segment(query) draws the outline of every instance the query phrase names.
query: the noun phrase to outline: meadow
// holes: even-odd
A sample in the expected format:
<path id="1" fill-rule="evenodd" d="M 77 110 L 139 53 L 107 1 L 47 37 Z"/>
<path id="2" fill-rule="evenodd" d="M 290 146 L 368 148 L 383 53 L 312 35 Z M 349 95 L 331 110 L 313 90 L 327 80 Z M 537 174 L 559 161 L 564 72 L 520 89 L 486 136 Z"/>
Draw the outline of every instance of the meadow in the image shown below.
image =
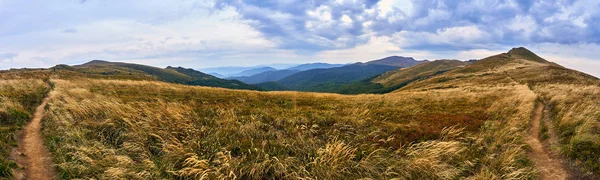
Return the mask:
<path id="1" fill-rule="evenodd" d="M 581 173 L 590 178 L 597 178 L 600 171 L 600 125 L 600 80 L 595 77 L 565 68 L 561 66 L 544 60 L 533 53 L 518 52 L 522 49 L 516 49 L 517 52 L 511 52 L 489 57 L 467 67 L 455 69 L 442 75 L 410 84 L 398 91 L 425 91 L 442 88 L 458 88 L 476 85 L 515 83 L 527 86 L 538 96 L 538 101 L 542 102 L 550 112 L 551 126 L 547 127 L 541 131 L 547 131 L 550 127 L 556 132 L 554 136 L 558 139 L 557 144 L 547 141 L 550 151 L 568 160 L 567 164 L 571 167 L 575 167 L 575 174 Z M 546 134 L 542 139 L 547 140 L 550 136 Z"/>
<path id="2" fill-rule="evenodd" d="M 42 79 L 38 79 L 35 77 L 27 76 L 27 74 L 21 74 L 17 75 L 9 73 L 2 73 L 0 83 L 0 179 L 7 179 L 11 177 L 11 169 L 18 168 L 16 163 L 10 158 L 11 151 L 17 144 L 17 133 L 21 128 L 29 120 L 32 113 L 39 104 L 50 88 Z"/>
<path id="3" fill-rule="evenodd" d="M 18 129 L 29 119 L 32 110 L 47 93 L 50 97 L 43 123 L 43 129 L 46 145 L 52 154 L 61 179 L 536 179 L 543 173 L 532 154 L 530 123 L 537 105 L 543 105 L 548 113 L 541 113 L 551 121 L 549 125 L 542 123 L 540 140 L 551 151 L 558 153 L 557 159 L 568 159 L 569 166 L 577 168 L 570 173 L 584 173 L 583 177 L 597 177 L 600 153 L 600 82 L 597 78 L 561 67 L 546 61 L 527 51 L 518 48 L 505 53 L 487 58 L 465 66 L 460 65 L 451 70 L 433 71 L 414 82 L 404 83 L 405 78 L 389 79 L 389 83 L 403 84 L 398 90 L 385 94 L 342 95 L 338 94 L 283 91 L 279 92 L 265 92 L 181 85 L 158 81 L 150 76 L 137 75 L 137 71 L 121 71 L 110 74 L 101 69 L 79 72 L 61 66 L 46 70 L 16 70 L 0 72 L 0 84 L 2 128 L 2 152 L 7 155 L 14 146 Z M 10 178 L 10 168 L 18 168 L 6 158 L 2 160 L 2 178 Z M 413 72 L 408 68 L 397 72 Z M 550 143 L 554 139 L 558 139 L 556 144 Z"/>
<path id="4" fill-rule="evenodd" d="M 543 85 L 536 88 L 552 106 L 552 121 L 557 130 L 557 134 L 560 144 L 559 149 L 561 153 L 570 158 L 573 165 L 581 167 L 584 172 L 591 173 L 595 173 L 600 172 L 600 86 L 587 85 Z"/>
<path id="5" fill-rule="evenodd" d="M 47 143 L 63 179 L 81 178 L 114 179 L 319 179 L 363 178 L 384 179 L 394 178 L 407 179 L 453 179 L 466 177 L 472 179 L 529 179 L 535 177 L 535 171 L 526 156 L 526 147 L 522 138 L 537 96 L 526 86 L 517 84 L 505 84 L 494 87 L 474 86 L 467 88 L 440 89 L 429 91 L 410 91 L 379 95 L 361 95 L 351 96 L 332 94 L 289 92 L 261 92 L 177 85 L 151 81 L 112 80 L 77 78 L 67 80 L 56 78 L 50 81 L 55 85 L 44 124 Z"/>

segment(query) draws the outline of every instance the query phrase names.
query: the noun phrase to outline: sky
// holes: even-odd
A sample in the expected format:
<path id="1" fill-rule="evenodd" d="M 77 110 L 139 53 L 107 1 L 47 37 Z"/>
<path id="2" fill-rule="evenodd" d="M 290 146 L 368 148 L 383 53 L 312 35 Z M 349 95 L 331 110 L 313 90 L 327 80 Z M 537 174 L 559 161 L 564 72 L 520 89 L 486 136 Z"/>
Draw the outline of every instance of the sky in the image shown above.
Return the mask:
<path id="1" fill-rule="evenodd" d="M 318 62 L 339 63 L 363 62 L 393 55 L 413 57 L 417 59 L 478 59 L 508 51 L 513 47 L 526 47 L 546 59 L 577 70 L 600 77 L 600 1 L 596 0 L 353 0 L 107 0 L 0 0 L 0 69 L 17 68 L 51 67 L 57 64 L 79 64 L 96 59 L 137 63 L 158 66 L 182 66 L 196 69 L 223 66 L 250 66 L 277 63 L 281 64 Z"/>

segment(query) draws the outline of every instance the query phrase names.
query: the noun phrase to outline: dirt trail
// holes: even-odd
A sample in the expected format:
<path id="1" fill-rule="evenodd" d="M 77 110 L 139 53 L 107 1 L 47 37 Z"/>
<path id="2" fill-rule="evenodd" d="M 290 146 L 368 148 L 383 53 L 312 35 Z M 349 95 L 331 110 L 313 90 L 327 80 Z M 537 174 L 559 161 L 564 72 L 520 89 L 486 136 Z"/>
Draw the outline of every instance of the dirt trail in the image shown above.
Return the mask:
<path id="1" fill-rule="evenodd" d="M 526 139 L 526 142 L 530 145 L 532 149 L 529 155 L 530 159 L 534 162 L 539 171 L 538 175 L 538 179 L 547 180 L 559 180 L 568 178 L 568 173 L 561 160 L 557 157 L 549 152 L 544 146 L 540 139 L 540 135 L 541 131 L 540 124 L 542 120 L 545 106 L 542 102 L 538 102 L 533 115 L 530 125 L 531 129 L 529 130 L 529 134 Z"/>
<path id="2" fill-rule="evenodd" d="M 42 126 L 41 121 L 44 115 L 45 107 L 50 99 L 49 96 L 43 100 L 41 105 L 37 107 L 32 119 L 24 128 L 19 136 L 18 150 L 13 151 L 13 157 L 23 169 L 18 169 L 14 171 L 15 179 L 33 179 L 38 180 L 57 179 L 57 174 L 52 161 L 51 155 L 44 144 L 44 140 L 41 133 L 41 128 Z"/>

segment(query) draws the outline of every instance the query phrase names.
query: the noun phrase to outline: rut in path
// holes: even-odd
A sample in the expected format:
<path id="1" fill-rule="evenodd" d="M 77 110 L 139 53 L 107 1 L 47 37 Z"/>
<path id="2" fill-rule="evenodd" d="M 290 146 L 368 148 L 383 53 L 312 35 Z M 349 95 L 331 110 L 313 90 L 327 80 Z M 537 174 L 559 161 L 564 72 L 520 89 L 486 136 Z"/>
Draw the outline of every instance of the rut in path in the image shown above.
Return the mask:
<path id="1" fill-rule="evenodd" d="M 13 151 L 13 157 L 23 169 L 16 169 L 14 173 L 15 179 L 36 179 L 34 180 L 58 179 L 56 171 L 53 165 L 52 157 L 44 144 L 44 140 L 41 133 L 41 121 L 44 115 L 45 107 L 50 98 L 46 97 L 41 104 L 36 109 L 32 119 L 24 128 L 19 136 L 19 141 L 17 150 Z"/>
<path id="2" fill-rule="evenodd" d="M 533 161 L 539 172 L 538 175 L 538 179 L 547 180 L 558 180 L 565 179 L 569 178 L 568 173 L 565 167 L 563 162 L 557 157 L 553 155 L 545 148 L 540 139 L 540 133 L 541 131 L 540 124 L 542 120 L 545 106 L 542 102 L 538 102 L 533 115 L 530 125 L 529 135 L 527 136 L 526 141 L 531 147 L 531 151 L 529 154 L 529 158 Z"/>

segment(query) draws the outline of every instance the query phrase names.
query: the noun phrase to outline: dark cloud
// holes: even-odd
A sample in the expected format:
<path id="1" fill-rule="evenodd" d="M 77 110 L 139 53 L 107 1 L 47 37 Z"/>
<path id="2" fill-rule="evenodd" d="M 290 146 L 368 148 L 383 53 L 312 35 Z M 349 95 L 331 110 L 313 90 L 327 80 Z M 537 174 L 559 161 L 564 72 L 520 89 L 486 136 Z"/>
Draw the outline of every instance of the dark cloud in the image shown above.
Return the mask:
<path id="1" fill-rule="evenodd" d="M 362 1 L 343 1 L 339 3 L 335 1 L 273 1 L 251 0 L 225 0 L 215 3 L 215 7 L 220 9 L 228 7 L 233 7 L 241 14 L 243 19 L 249 20 L 251 25 L 269 38 L 281 43 L 281 47 L 288 49 L 303 49 L 322 50 L 351 47 L 367 41 L 369 39 L 357 38 L 365 33 L 362 23 L 369 19 L 372 19 L 366 10 L 374 7 L 378 1 L 374 0 Z M 348 17 L 352 22 L 345 22 Z"/>
<path id="2" fill-rule="evenodd" d="M 478 44 L 469 47 L 475 48 L 483 44 L 515 45 L 533 43 L 558 43 L 562 44 L 585 43 L 600 43 L 599 37 L 600 11 L 586 11 L 580 7 L 600 7 L 600 1 L 590 1 L 563 0 L 555 1 L 533 0 L 526 1 L 516 0 L 412 0 L 412 13 L 405 12 L 395 7 L 391 12 L 384 14 L 378 10 L 378 0 L 358 1 L 273 1 L 251 0 L 227 0 L 217 2 L 215 8 L 233 7 L 241 14 L 243 19 L 250 20 L 255 28 L 271 39 L 276 39 L 282 47 L 290 49 L 339 49 L 352 47 L 366 42 L 365 38 L 357 38 L 374 32 L 377 36 L 392 36 L 400 31 L 413 32 L 425 32 L 435 34 L 450 28 L 461 27 L 477 27 L 480 31 L 490 33 L 486 39 L 479 39 Z M 309 13 L 324 8 L 328 11 L 324 12 L 332 17 L 330 22 L 322 22 Z M 426 47 L 445 48 L 441 45 L 425 41 L 410 45 L 403 45 L 408 48 L 428 48 Z M 450 42 L 442 45 L 449 49 L 468 49 L 469 45 L 461 44 L 454 44 Z M 352 19 L 352 23 L 346 25 L 342 20 L 344 14 Z M 317 23 L 318 27 L 307 27 L 312 23 Z M 367 28 L 363 23 L 371 23 Z"/>

